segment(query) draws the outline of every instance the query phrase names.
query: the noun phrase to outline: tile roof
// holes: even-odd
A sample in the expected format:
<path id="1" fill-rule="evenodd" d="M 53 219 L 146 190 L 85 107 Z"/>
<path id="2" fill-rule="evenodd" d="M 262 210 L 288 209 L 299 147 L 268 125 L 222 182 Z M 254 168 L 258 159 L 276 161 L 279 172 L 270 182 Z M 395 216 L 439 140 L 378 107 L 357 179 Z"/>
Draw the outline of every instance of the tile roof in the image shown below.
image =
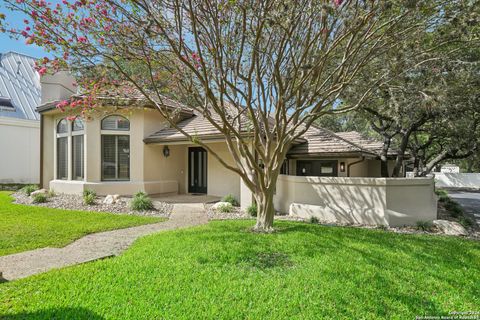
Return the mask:
<path id="1" fill-rule="evenodd" d="M 104 88 L 97 94 L 97 98 L 104 103 L 111 103 L 120 106 L 124 106 L 129 108 L 134 107 L 153 107 L 150 102 L 138 89 L 127 85 L 117 85 Z M 179 111 L 182 115 L 181 119 L 184 119 L 193 115 L 193 110 L 185 105 L 177 101 L 162 95 L 156 100 L 169 109 Z M 57 104 L 61 101 L 52 101 L 39 106 L 36 110 L 39 112 L 43 112 L 55 109 Z M 72 95 L 71 99 L 80 99 L 86 96 L 86 94 L 77 94 Z"/>
<path id="2" fill-rule="evenodd" d="M 40 76 L 34 68 L 35 58 L 22 54 L 14 52 L 8 52 L 0 55 L 0 98 L 9 100 L 13 108 L 9 107 L 8 105 L 0 106 L 0 117 L 7 117 L 32 120 L 39 120 L 39 114 L 35 111 L 41 100 L 41 95 Z"/>

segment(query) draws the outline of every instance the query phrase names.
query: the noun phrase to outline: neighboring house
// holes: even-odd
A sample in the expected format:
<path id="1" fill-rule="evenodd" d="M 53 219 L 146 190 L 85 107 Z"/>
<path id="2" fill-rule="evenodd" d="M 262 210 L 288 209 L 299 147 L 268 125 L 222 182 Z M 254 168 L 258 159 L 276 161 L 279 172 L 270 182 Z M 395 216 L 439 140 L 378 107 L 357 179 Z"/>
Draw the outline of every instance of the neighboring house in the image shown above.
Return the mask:
<path id="1" fill-rule="evenodd" d="M 40 77 L 34 68 L 35 58 L 14 52 L 0 54 L 0 150 L 0 184 L 18 184 L 39 183 L 40 135 L 40 115 L 34 110 L 39 106 L 41 99 Z"/>
<path id="2" fill-rule="evenodd" d="M 42 118 L 42 186 L 63 193 L 80 193 L 86 189 L 93 189 L 100 195 L 112 194 L 131 195 L 140 190 L 152 194 L 197 194 L 205 193 L 216 196 L 234 195 L 244 208 L 252 202 L 252 195 L 237 174 L 227 169 L 203 148 L 190 142 L 184 135 L 169 126 L 159 112 L 142 98 L 140 94 L 122 92 L 122 88 L 103 92 L 98 98 L 103 107 L 98 107 L 92 118 L 85 122 L 80 118 L 70 121 L 65 113 L 55 108 L 60 100 L 73 98 L 64 87 L 68 80 L 56 81 L 50 80 L 50 87 L 42 86 L 44 90 L 43 96 L 50 98 L 38 108 Z M 353 204 L 355 196 L 361 199 L 355 204 L 361 205 L 359 212 L 364 215 L 371 211 L 380 210 L 382 216 L 374 221 L 358 217 L 359 221 L 388 224 L 387 211 L 393 217 L 395 210 L 386 207 L 404 202 L 423 214 L 433 215 L 433 180 L 418 181 L 413 192 L 400 191 L 414 198 L 425 190 L 428 197 L 426 206 L 413 201 L 396 198 L 397 191 L 389 181 L 395 179 L 374 179 L 381 176 L 379 154 L 382 144 L 364 137 L 356 132 L 335 133 L 313 126 L 289 151 L 286 162 L 282 169 L 282 177 L 297 178 L 293 183 L 332 181 L 346 188 L 353 183 L 356 189 L 360 183 L 368 189 L 357 191 L 343 189 L 335 190 L 333 202 L 343 197 L 342 193 L 347 191 L 353 194 L 347 197 Z M 163 99 L 164 108 L 178 114 L 177 126 L 205 142 L 227 163 L 235 165 L 222 135 L 202 115 L 180 103 L 169 99 Z M 295 196 L 288 187 L 288 181 L 282 178 L 281 192 L 289 192 L 289 201 L 295 202 Z M 277 207 L 287 212 L 289 203 L 279 203 Z M 326 198 L 311 199 L 311 204 L 322 203 Z M 399 185 L 405 184 L 406 179 L 400 179 Z M 407 220 L 397 218 L 396 223 Z M 390 191 L 395 189 L 394 197 Z M 41 82 L 49 80 L 43 77 Z"/>

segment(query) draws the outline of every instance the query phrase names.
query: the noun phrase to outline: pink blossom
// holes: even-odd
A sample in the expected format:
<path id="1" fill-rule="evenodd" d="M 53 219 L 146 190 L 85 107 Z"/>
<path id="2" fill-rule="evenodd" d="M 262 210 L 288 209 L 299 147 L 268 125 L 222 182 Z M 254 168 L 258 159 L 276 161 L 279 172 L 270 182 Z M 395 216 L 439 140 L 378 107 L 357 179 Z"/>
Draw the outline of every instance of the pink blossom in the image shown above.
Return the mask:
<path id="1" fill-rule="evenodd" d="M 86 43 L 87 42 L 87 38 L 83 36 L 79 37 L 78 36 L 78 41 L 82 43 Z"/>
<path id="2" fill-rule="evenodd" d="M 333 0 L 335 6 L 338 7 L 341 5 L 342 5 L 343 1 L 344 0 Z"/>
<path id="3" fill-rule="evenodd" d="M 47 68 L 45 67 L 43 67 L 39 69 L 38 72 L 42 77 L 47 71 Z"/>
<path id="4" fill-rule="evenodd" d="M 29 45 L 33 43 L 34 41 L 34 40 L 33 36 L 31 36 L 27 38 L 25 42 L 28 46 Z"/>
<path id="5" fill-rule="evenodd" d="M 25 24 L 29 24 L 29 21 L 26 19 L 23 20 Z"/>
<path id="6" fill-rule="evenodd" d="M 26 31 L 30 31 L 31 29 L 31 28 L 27 26 L 25 29 Z"/>

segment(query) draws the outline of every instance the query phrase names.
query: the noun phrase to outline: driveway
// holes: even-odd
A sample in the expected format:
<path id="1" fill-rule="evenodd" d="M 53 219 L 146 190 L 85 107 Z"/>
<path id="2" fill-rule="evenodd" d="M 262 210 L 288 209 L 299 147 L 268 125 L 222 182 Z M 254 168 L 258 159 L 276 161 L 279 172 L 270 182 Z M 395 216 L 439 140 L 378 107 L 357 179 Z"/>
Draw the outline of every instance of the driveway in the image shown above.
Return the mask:
<path id="1" fill-rule="evenodd" d="M 475 219 L 478 225 L 480 225 L 480 191 L 476 192 L 472 191 L 461 191 L 449 190 L 448 192 L 449 196 L 455 200 L 464 208 L 465 212 Z"/>

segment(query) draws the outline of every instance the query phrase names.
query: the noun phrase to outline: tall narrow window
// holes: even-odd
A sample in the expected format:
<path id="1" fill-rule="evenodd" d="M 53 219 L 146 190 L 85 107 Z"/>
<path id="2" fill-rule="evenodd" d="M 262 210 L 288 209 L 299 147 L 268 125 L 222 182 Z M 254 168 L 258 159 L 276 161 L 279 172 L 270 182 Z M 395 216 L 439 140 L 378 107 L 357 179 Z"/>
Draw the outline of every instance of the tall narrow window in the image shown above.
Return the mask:
<path id="1" fill-rule="evenodd" d="M 57 138 L 57 145 L 56 149 L 57 155 L 57 179 L 61 179 L 63 180 L 68 179 L 68 121 L 65 119 L 61 119 L 58 123 L 56 128 Z"/>
<path id="2" fill-rule="evenodd" d="M 129 180 L 130 176 L 130 163 L 129 136 L 125 135 L 102 135 L 102 176 L 103 180 Z"/>
<path id="3" fill-rule="evenodd" d="M 82 119 L 76 118 L 72 123 L 72 179 L 77 180 L 82 180 L 84 177 L 84 124 Z"/>
<path id="4" fill-rule="evenodd" d="M 117 135 L 107 132 L 110 134 L 102 134 L 102 180 L 130 180 L 130 137 L 128 133 Z M 124 117 L 116 115 L 112 115 L 103 119 L 101 125 L 103 131 L 129 131 L 130 127 L 130 122 Z"/>

